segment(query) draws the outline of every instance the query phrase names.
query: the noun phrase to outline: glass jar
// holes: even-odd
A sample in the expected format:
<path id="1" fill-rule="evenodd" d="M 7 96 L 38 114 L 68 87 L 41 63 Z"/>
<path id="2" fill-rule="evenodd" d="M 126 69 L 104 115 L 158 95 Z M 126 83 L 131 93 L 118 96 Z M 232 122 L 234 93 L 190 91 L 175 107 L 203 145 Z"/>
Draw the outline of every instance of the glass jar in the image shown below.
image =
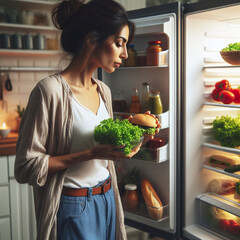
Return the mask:
<path id="1" fill-rule="evenodd" d="M 128 58 L 126 60 L 125 58 L 124 65 L 125 67 L 129 67 L 136 66 L 137 64 L 137 59 L 136 52 L 134 48 L 134 44 L 131 44 L 127 45 Z"/>
<path id="2" fill-rule="evenodd" d="M 124 187 L 125 191 L 123 197 L 123 201 L 124 209 L 127 211 L 133 211 L 137 209 L 139 198 L 138 200 L 137 185 L 133 184 L 126 184 Z"/>
<path id="3" fill-rule="evenodd" d="M 160 91 L 152 91 L 150 92 L 149 101 L 149 107 L 152 114 L 162 114 L 163 110 L 163 109 L 162 103 L 160 95 Z"/>
<path id="4" fill-rule="evenodd" d="M 146 51 L 141 51 L 137 52 L 137 66 L 146 66 L 147 64 Z"/>
<path id="5" fill-rule="evenodd" d="M 149 84 L 147 82 L 143 82 L 142 85 L 142 98 L 141 100 L 142 112 L 145 112 L 150 110 L 149 107 Z"/>
<path id="6" fill-rule="evenodd" d="M 141 109 L 141 105 L 140 103 L 138 90 L 137 88 L 133 88 L 132 91 L 131 99 L 130 110 L 131 113 L 140 113 Z"/>
<path id="7" fill-rule="evenodd" d="M 162 51 L 162 47 L 160 46 L 161 42 L 162 41 L 149 41 L 148 44 L 149 45 L 147 49 L 147 65 L 150 66 L 159 66 L 160 64 L 160 52 Z"/>

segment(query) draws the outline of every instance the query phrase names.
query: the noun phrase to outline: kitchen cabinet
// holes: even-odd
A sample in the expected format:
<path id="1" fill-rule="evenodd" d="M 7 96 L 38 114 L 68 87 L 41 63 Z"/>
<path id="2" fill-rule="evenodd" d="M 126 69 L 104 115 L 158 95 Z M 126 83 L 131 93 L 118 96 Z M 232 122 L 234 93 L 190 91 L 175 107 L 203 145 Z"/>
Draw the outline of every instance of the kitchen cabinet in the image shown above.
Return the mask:
<path id="1" fill-rule="evenodd" d="M 11 155 L 7 156 L 0 156 L 0 167 L 1 171 L 0 176 L 0 203 L 1 201 L 0 210 L 0 239 L 7 240 L 31 240 L 36 238 L 36 222 L 35 217 L 33 196 L 32 187 L 26 184 L 20 184 L 15 180 L 14 175 L 14 167 L 15 155 Z"/>

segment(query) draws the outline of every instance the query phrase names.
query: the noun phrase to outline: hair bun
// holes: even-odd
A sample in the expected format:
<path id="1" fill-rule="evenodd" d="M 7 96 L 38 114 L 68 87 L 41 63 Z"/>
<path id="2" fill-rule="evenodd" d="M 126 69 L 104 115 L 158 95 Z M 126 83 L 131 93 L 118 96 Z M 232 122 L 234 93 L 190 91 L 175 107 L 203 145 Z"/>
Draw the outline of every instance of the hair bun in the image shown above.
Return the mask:
<path id="1" fill-rule="evenodd" d="M 52 18 L 54 24 L 58 29 L 63 30 L 66 28 L 77 13 L 85 4 L 84 5 L 85 0 L 66 0 L 64 1 L 63 1 L 55 7 L 53 11 Z"/>

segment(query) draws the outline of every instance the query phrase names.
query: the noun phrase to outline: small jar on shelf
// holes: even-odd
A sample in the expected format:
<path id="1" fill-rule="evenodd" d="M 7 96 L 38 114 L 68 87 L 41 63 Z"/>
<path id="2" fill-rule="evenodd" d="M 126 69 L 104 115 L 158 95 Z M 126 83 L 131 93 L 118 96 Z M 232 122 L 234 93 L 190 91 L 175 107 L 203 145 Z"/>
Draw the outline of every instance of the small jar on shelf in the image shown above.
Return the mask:
<path id="1" fill-rule="evenodd" d="M 152 114 L 162 114 L 163 112 L 163 107 L 160 94 L 160 91 L 152 91 L 150 92 L 149 101 L 149 108 Z"/>
<path id="2" fill-rule="evenodd" d="M 141 106 L 139 96 L 138 90 L 137 88 L 133 88 L 132 91 L 131 99 L 130 110 L 131 113 L 140 113 L 141 109 Z"/>
<path id="3" fill-rule="evenodd" d="M 160 54 L 162 50 L 161 43 L 161 41 L 150 41 L 148 42 L 147 55 L 147 65 L 150 66 L 160 66 L 161 64 Z"/>
<path id="4" fill-rule="evenodd" d="M 134 48 L 134 44 L 130 44 L 126 46 L 128 47 L 127 48 L 128 58 L 124 60 L 124 66 L 127 67 L 132 67 L 137 65 L 137 61 L 136 50 Z"/>
<path id="5" fill-rule="evenodd" d="M 137 185 L 135 184 L 126 184 L 124 187 L 125 191 L 123 197 L 123 205 L 125 210 L 128 211 L 132 212 L 136 210 L 137 209 L 139 200 L 137 190 Z"/>

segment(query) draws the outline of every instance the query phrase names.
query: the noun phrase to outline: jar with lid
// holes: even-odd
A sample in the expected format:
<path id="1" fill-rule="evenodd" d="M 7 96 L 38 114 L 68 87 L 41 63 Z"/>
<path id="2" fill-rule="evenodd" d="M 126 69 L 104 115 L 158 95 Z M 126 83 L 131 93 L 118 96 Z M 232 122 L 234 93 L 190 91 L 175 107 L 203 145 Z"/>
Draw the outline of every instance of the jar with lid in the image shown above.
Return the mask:
<path id="1" fill-rule="evenodd" d="M 161 41 L 150 41 L 148 42 L 147 55 L 147 65 L 150 66 L 159 66 L 161 62 L 160 61 L 160 53 L 162 50 L 162 48 L 160 44 L 161 44 Z"/>
<path id="2" fill-rule="evenodd" d="M 124 187 L 125 191 L 123 197 L 123 205 L 125 210 L 127 211 L 131 211 L 131 212 L 136 210 L 138 206 L 139 198 L 138 200 L 137 185 L 135 184 L 126 184 Z"/>
<path id="3" fill-rule="evenodd" d="M 149 107 L 152 114 L 162 114 L 163 110 L 163 107 L 160 95 L 160 91 L 152 91 L 150 92 L 149 101 Z"/>
<path id="4" fill-rule="evenodd" d="M 142 98 L 141 100 L 142 112 L 145 112 L 150 110 L 149 107 L 149 84 L 147 82 L 143 82 L 142 85 Z"/>
<path id="5" fill-rule="evenodd" d="M 125 59 L 124 64 L 125 67 L 129 67 L 136 66 L 137 64 L 137 59 L 136 50 L 134 48 L 135 45 L 133 44 L 129 44 L 128 46 L 127 44 L 127 49 L 128 57 L 129 58 Z"/>
<path id="6" fill-rule="evenodd" d="M 137 88 L 133 88 L 132 91 L 131 99 L 130 110 L 131 113 L 140 113 L 141 109 L 141 106 L 139 97 L 139 93 Z"/>

